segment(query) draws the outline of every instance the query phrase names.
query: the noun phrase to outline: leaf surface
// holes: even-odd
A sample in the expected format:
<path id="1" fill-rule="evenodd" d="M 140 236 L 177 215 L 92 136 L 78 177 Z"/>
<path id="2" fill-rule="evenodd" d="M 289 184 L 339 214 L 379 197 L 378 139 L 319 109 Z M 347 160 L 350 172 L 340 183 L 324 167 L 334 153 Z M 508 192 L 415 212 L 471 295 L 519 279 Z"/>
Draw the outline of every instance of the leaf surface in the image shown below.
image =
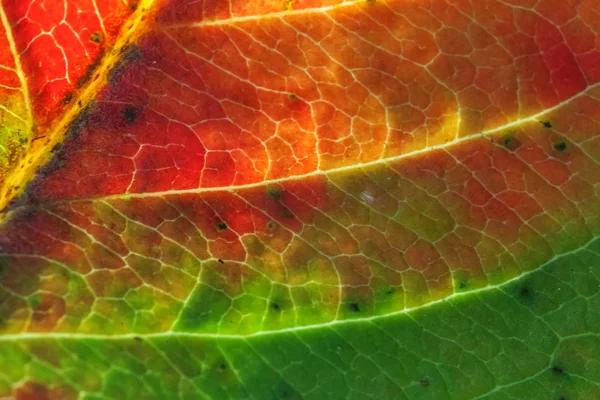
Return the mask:
<path id="1" fill-rule="evenodd" d="M 591 1 L 343 1 L 177 1 L 148 2 L 128 11 L 130 22 L 115 36 L 112 56 L 98 62 L 99 77 L 82 92 L 83 106 L 54 103 L 39 95 L 31 107 L 31 120 L 8 99 L 3 105 L 23 127 L 48 125 L 53 139 L 39 148 L 35 174 L 8 208 L 0 232 L 0 360 L 16 367 L 0 374 L 0 393 L 19 398 L 376 398 L 425 399 L 594 398 L 598 396 L 598 258 L 600 159 L 599 15 Z M 19 67 L 26 55 L 4 61 L 22 104 L 48 78 Z M 5 44 L 12 49 L 20 31 L 11 24 Z"/>

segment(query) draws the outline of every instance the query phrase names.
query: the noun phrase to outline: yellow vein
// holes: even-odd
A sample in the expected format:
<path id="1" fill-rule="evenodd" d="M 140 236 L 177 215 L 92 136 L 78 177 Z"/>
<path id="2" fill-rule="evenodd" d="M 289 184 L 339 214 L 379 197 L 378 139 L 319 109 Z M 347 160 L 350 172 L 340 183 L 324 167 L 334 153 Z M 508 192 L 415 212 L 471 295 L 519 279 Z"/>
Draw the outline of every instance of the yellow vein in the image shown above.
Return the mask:
<path id="1" fill-rule="evenodd" d="M 15 71 L 22 89 L 27 115 L 27 126 L 30 130 L 33 123 L 33 116 L 27 79 L 24 74 L 20 58 L 12 32 L 12 28 L 9 22 L 2 3 L 0 1 L 0 19 L 4 28 L 9 46 L 14 59 L 15 67 Z M 29 141 L 31 141 L 32 137 L 28 137 Z"/>
<path id="2" fill-rule="evenodd" d="M 339 326 L 375 322 L 382 319 L 411 313 L 445 303 L 454 299 L 482 294 L 505 287 L 543 269 L 557 260 L 587 248 L 594 242 L 600 240 L 598 237 L 592 237 L 588 242 L 569 251 L 554 256 L 539 267 L 522 273 L 497 285 L 490 285 L 465 292 L 454 293 L 449 296 L 432 301 L 425 304 L 379 315 L 341 320 L 333 320 L 328 322 L 309 325 L 255 332 L 256 333 L 240 334 L 200 333 L 171 331 L 152 333 L 104 334 L 82 333 L 63 333 L 57 332 L 0 334 L 0 341 L 39 340 L 68 339 L 103 340 L 111 340 L 168 338 L 172 337 L 198 339 L 250 339 L 255 337 L 270 336 L 287 333 L 291 334 L 320 329 L 333 329 Z"/>
<path id="3" fill-rule="evenodd" d="M 150 198 L 184 194 L 196 194 L 208 192 L 236 191 L 255 188 L 315 177 L 323 176 L 392 163 L 404 159 L 413 158 L 434 151 L 443 150 L 496 133 L 530 122 L 538 122 L 544 116 L 568 104 L 577 98 L 585 96 L 588 92 L 600 86 L 600 82 L 589 87 L 585 90 L 551 107 L 533 115 L 516 120 L 504 125 L 437 145 L 430 146 L 399 155 L 351 165 L 324 170 L 316 170 L 308 173 L 244 184 L 237 185 L 161 191 L 145 193 L 130 193 L 74 199 L 51 201 L 47 203 L 76 202 L 83 202 L 101 199 L 122 199 L 151 197 Z"/>
<path id="4" fill-rule="evenodd" d="M 213 20 L 211 19 L 195 22 L 176 24 L 171 24 L 163 26 L 163 29 L 171 29 L 197 27 L 202 27 L 228 25 L 252 21 L 258 21 L 266 19 L 272 19 L 300 15 L 308 15 L 318 13 L 325 13 L 332 10 L 343 8 L 360 4 L 368 4 L 367 0 L 352 0 L 328 6 L 307 8 L 293 10 L 295 9 L 256 15 L 252 15 Z"/>

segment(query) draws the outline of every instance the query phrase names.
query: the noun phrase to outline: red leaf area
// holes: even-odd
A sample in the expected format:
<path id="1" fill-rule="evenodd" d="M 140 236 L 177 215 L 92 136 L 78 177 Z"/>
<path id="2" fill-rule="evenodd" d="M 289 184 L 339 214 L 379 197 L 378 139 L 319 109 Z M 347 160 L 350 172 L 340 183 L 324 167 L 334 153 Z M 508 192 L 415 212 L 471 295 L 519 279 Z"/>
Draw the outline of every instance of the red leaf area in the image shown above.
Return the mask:
<path id="1" fill-rule="evenodd" d="M 600 22 L 592 2 L 506 1 L 434 1 L 358 3 L 253 17 L 255 11 L 269 10 L 270 3 L 231 2 L 229 9 L 206 2 L 175 2 L 165 5 L 157 27 L 127 52 L 96 101 L 73 127 L 65 143 L 55 150 L 54 160 L 41 170 L 22 201 L 30 204 L 16 213 L 1 236 L 3 249 L 13 255 L 2 283 L 14 293 L 11 329 L 120 332 L 174 330 L 236 333 L 330 321 L 364 312 L 379 314 L 419 305 L 458 291 L 502 282 L 583 244 L 600 231 L 598 216 L 600 99 L 596 44 Z M 35 312 L 21 299 L 39 291 L 44 293 Z M 188 308 L 204 310 L 203 318 L 187 318 Z M 275 298 L 282 312 L 273 317 L 267 310 Z M 39 274 L 61 278 L 26 281 L 21 278 Z M 76 296 L 64 296 L 83 281 Z"/>
<path id="2" fill-rule="evenodd" d="M 3 0 L 2 4 L 7 15 L 15 42 L 28 83 L 35 118 L 40 129 L 58 117 L 74 92 L 90 78 L 95 64 L 99 63 L 104 50 L 113 44 L 122 25 L 132 10 L 127 0 Z"/>
<path id="3" fill-rule="evenodd" d="M 354 5 L 326 10 L 241 21 L 223 21 L 160 27 L 139 42 L 139 57 L 98 97 L 98 107 L 92 112 L 80 138 L 68 144 L 66 166 L 56 173 L 36 192 L 43 198 L 66 198 L 241 185 L 354 165 L 399 155 L 491 129 L 554 106 L 600 80 L 595 45 L 598 18 L 589 1 L 567 11 L 542 1 L 532 10 L 494 1 L 476 3 L 435 1 L 428 5 L 417 2 L 393 2 L 377 6 Z M 186 9 L 178 1 L 171 7 Z"/>

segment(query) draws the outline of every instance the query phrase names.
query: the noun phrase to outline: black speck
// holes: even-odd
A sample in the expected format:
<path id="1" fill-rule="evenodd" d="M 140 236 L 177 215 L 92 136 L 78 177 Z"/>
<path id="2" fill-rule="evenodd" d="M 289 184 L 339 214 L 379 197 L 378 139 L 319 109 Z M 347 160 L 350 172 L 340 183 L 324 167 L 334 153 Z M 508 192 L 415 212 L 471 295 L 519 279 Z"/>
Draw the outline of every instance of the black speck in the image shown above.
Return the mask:
<path id="1" fill-rule="evenodd" d="M 530 292 L 528 288 L 524 287 L 519 291 L 520 296 L 524 297 L 528 297 L 530 296 Z"/>
<path id="2" fill-rule="evenodd" d="M 225 371 L 227 369 L 227 365 L 225 363 L 221 363 L 219 367 L 221 371 Z"/>
<path id="3" fill-rule="evenodd" d="M 272 304 L 271 302 L 271 308 L 275 311 L 280 311 L 281 308 L 280 308 L 279 304 L 273 302 Z"/>
<path id="4" fill-rule="evenodd" d="M 560 142 L 553 145 L 554 149 L 559 152 L 564 152 L 566 149 L 567 151 L 568 146 L 566 142 Z"/>
<path id="5" fill-rule="evenodd" d="M 288 94 L 290 95 L 288 96 L 291 101 L 297 100 L 298 98 L 299 97 L 295 94 L 291 93 L 292 94 Z"/>
<path id="6" fill-rule="evenodd" d="M 223 231 L 227 229 L 228 227 L 226 223 L 222 221 L 221 221 L 217 224 L 217 228 L 219 231 Z"/>
<path id="7" fill-rule="evenodd" d="M 388 295 L 394 294 L 395 293 L 395 289 L 393 288 L 391 288 L 387 290 L 386 293 Z"/>
<path id="8" fill-rule="evenodd" d="M 459 285 L 460 290 L 461 289 L 464 289 L 468 287 L 466 286 L 468 286 L 466 282 L 462 281 L 461 281 Z"/>
<path id="9" fill-rule="evenodd" d="M 142 341 L 142 338 L 138 336 L 136 336 L 135 335 L 134 340 L 140 342 Z"/>
<path id="10" fill-rule="evenodd" d="M 552 128 L 552 123 L 550 121 L 546 120 L 542 121 L 539 121 L 541 125 L 545 128 L 549 128 L 548 129 Z"/>
<path id="11" fill-rule="evenodd" d="M 218 262 L 222 264 L 224 264 L 224 261 L 222 259 L 218 259 Z"/>
<path id="12" fill-rule="evenodd" d="M 566 400 L 568 399 L 564 396 L 560 396 L 557 400 Z"/>
<path id="13" fill-rule="evenodd" d="M 420 386 L 424 388 L 425 388 L 429 387 L 430 383 L 429 379 L 427 377 L 423 377 L 420 382 Z"/>
<path id="14" fill-rule="evenodd" d="M 137 110 L 135 108 L 131 107 L 127 107 L 123 110 L 122 115 L 124 120 L 129 124 L 131 124 L 135 122 L 137 118 L 138 114 Z"/>
<path id="15" fill-rule="evenodd" d="M 353 312 L 360 312 L 360 307 L 358 303 L 354 302 L 349 304 L 349 309 Z"/>

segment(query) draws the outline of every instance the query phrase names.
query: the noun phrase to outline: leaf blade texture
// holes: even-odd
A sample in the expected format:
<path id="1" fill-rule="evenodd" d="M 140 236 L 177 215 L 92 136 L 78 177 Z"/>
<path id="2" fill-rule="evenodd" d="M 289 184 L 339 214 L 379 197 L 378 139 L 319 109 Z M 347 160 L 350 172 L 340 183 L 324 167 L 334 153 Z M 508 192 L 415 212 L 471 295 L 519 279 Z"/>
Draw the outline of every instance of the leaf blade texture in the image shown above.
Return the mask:
<path id="1" fill-rule="evenodd" d="M 120 4 L 121 13 L 111 18 L 114 34 L 98 64 L 99 77 L 77 92 L 59 79 L 59 92 L 72 90 L 84 106 L 33 94 L 48 77 L 18 65 L 30 55 L 21 53 L 5 62 L 8 79 L 20 83 L 19 101 L 7 101 L 3 109 L 19 117 L 30 143 L 45 128 L 53 139 L 37 148 L 14 151 L 17 159 L 40 155 L 26 173 L 16 174 L 24 186 L 7 207 L 0 230 L 1 359 L 16 367 L 0 375 L 0 394 L 21 398 L 124 398 L 385 398 L 414 399 L 597 398 L 598 275 L 599 186 L 598 115 L 600 96 L 597 41 L 600 24 L 592 2 L 414 1 L 201 2 L 181 0 Z M 32 10 L 5 1 L 7 47 L 14 53 L 30 40 L 13 15 Z M 30 95 L 30 124 L 16 104 L 26 104 Z M 94 8 L 97 24 L 103 24 L 102 13 Z"/>

